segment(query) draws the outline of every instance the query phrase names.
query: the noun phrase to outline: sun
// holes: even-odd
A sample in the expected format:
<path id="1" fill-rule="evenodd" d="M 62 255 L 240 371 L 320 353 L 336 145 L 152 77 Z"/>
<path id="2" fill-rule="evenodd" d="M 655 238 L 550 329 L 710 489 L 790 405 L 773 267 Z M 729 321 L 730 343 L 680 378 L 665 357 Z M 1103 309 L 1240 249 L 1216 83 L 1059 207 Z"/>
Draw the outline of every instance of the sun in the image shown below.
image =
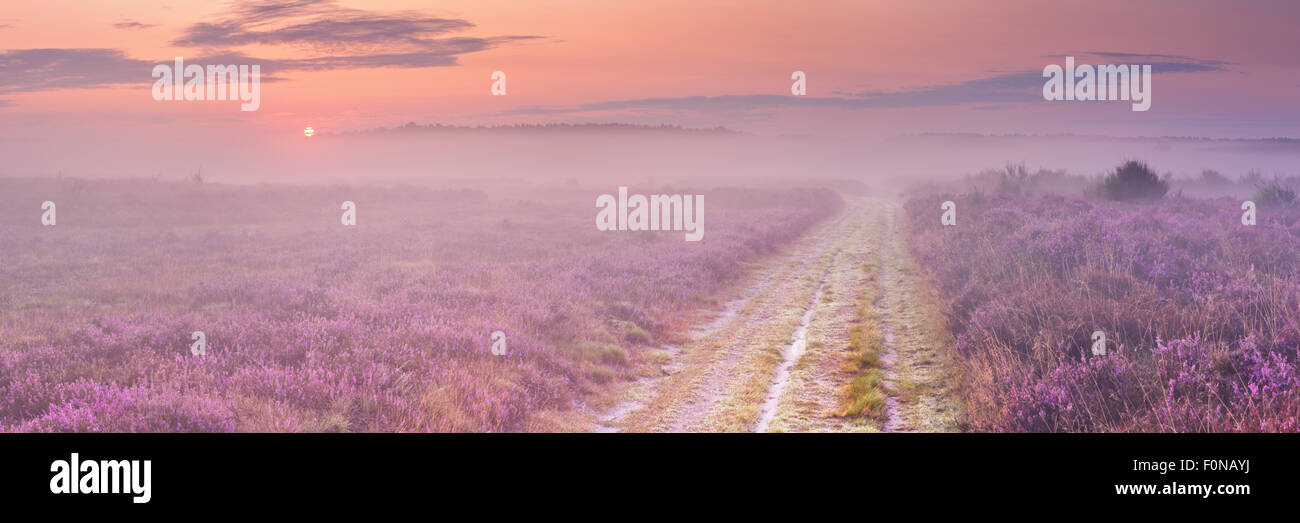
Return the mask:
<path id="1" fill-rule="evenodd" d="M 307 126 L 304 130 L 303 132 L 304 136 L 309 138 L 313 136 L 315 134 L 315 130 L 310 126 Z"/>

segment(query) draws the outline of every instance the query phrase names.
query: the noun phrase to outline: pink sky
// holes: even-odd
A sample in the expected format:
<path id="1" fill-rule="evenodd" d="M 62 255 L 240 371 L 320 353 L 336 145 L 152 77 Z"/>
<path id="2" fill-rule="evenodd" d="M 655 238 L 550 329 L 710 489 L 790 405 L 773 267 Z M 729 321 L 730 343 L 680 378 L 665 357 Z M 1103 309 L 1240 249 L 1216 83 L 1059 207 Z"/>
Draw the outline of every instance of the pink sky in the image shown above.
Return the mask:
<path id="1" fill-rule="evenodd" d="M 609 121 L 731 127 L 757 133 L 884 136 L 909 132 L 1074 133 L 1240 137 L 1300 136 L 1300 57 L 1300 5 L 1284 2 L 1024 2 L 870 1 L 822 2 L 629 0 L 531 2 L 494 0 L 325 2 L 308 6 L 298 16 L 270 19 L 266 31 L 322 20 L 463 20 L 473 27 L 415 37 L 432 46 L 448 38 L 470 37 L 493 41 L 484 49 L 454 54 L 454 64 L 434 67 L 385 67 L 283 72 L 280 81 L 262 84 L 262 109 L 244 114 L 229 102 L 158 102 L 151 99 L 149 69 L 99 72 L 113 82 L 89 88 L 32 88 L 29 82 L 70 72 L 43 72 L 15 59 L 34 49 L 116 50 L 127 60 L 161 63 L 174 57 L 236 52 L 259 59 L 293 59 L 378 54 L 412 50 L 408 43 L 376 40 L 368 36 L 328 42 L 305 40 L 271 43 L 175 43 L 197 23 L 240 22 L 236 4 L 139 0 L 114 1 L 6 2 L 0 14 L 0 80 L 0 138 L 100 136 L 108 130 L 125 137 L 219 130 L 250 135 L 299 133 L 306 124 L 324 132 L 354 130 L 407 122 L 465 124 Z M 967 82 L 1018 74 L 1029 77 L 1069 53 L 1084 63 L 1176 63 L 1204 71 L 1156 73 L 1152 110 L 1135 114 L 1123 103 L 1068 104 L 1044 101 L 1029 89 L 1022 98 L 990 97 Z M 785 99 L 743 98 L 748 95 L 788 96 L 794 69 L 808 73 L 808 99 L 828 99 L 823 106 L 790 105 Z M 495 69 L 508 73 L 508 96 L 490 96 L 490 75 Z M 879 104 L 854 105 L 855 93 L 878 93 Z M 1106 61 L 1089 53 L 1133 53 L 1144 57 Z M 937 90 L 914 99 L 896 94 Z M 63 63 L 75 76 L 84 65 Z M 513 35 L 538 38 L 492 40 Z"/>

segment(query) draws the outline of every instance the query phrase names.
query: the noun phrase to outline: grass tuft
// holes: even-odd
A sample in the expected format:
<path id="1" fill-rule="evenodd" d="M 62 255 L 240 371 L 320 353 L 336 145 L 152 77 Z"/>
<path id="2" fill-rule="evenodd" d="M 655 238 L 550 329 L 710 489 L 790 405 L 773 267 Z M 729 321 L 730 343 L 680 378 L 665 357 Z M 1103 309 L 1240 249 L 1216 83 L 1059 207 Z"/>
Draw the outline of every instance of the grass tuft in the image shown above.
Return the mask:
<path id="1" fill-rule="evenodd" d="M 875 253 L 870 261 L 862 267 L 867 274 L 868 289 L 861 294 L 856 305 L 857 312 L 849 333 L 849 344 L 853 352 L 845 364 L 845 370 L 855 375 L 845 389 L 843 405 L 838 414 L 842 417 L 863 418 L 878 421 L 885 417 L 885 395 L 881 353 L 884 347 L 884 339 L 880 324 L 880 316 L 873 306 L 879 292 L 873 291 L 877 286 L 877 269 L 880 265 L 879 255 Z"/>

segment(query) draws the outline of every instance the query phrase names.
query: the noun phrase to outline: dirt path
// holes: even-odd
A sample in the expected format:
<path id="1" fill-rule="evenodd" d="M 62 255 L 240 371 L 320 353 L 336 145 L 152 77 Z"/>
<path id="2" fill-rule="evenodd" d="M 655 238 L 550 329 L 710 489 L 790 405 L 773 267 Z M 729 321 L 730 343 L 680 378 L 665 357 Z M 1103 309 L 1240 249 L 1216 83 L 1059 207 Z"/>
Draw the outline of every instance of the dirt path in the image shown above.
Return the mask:
<path id="1" fill-rule="evenodd" d="M 950 393 L 941 347 L 934 340 L 938 336 L 930 330 L 922 303 L 921 282 L 907 250 L 905 233 L 901 228 L 901 208 L 889 203 L 886 209 L 885 233 L 882 237 L 880 277 L 881 290 L 877 308 L 880 313 L 881 327 L 884 337 L 883 355 L 887 395 L 885 432 L 950 432 L 956 430 L 956 404 Z"/>
<path id="2" fill-rule="evenodd" d="M 712 318 L 691 332 L 685 344 L 660 346 L 658 371 L 628 385 L 617 405 L 596 414 L 593 430 L 611 432 L 877 431 L 890 429 L 875 420 L 840 417 L 846 385 L 855 375 L 845 363 L 853 352 L 848 343 L 848 329 L 855 317 L 855 305 L 864 292 L 882 296 L 881 307 L 892 307 L 899 312 L 880 316 L 889 319 L 892 333 L 902 332 L 909 313 L 907 290 L 892 289 L 907 283 L 900 275 L 902 262 L 892 265 L 893 276 L 879 281 L 865 268 L 873 253 L 888 253 L 873 259 L 892 258 L 904 243 L 891 214 L 899 210 L 878 200 L 848 200 L 843 211 L 820 225 L 787 250 L 755 265 L 751 276 Z M 892 383 L 901 385 L 912 379 L 928 382 L 929 375 L 909 368 L 925 359 L 895 336 Z M 930 412 L 906 407 L 917 402 L 894 400 L 888 412 L 907 422 L 892 428 L 917 427 L 921 430 L 946 430 L 944 423 L 920 424 Z"/>
<path id="3" fill-rule="evenodd" d="M 782 351 L 782 361 L 778 367 L 760 410 L 759 420 L 754 431 L 767 433 L 777 413 L 780 400 L 789 386 L 795 368 L 807 351 L 808 333 L 813 316 L 823 302 L 829 277 L 840 257 L 841 252 L 837 251 L 835 257 L 820 281 L 811 302 L 805 310 L 791 341 Z"/>

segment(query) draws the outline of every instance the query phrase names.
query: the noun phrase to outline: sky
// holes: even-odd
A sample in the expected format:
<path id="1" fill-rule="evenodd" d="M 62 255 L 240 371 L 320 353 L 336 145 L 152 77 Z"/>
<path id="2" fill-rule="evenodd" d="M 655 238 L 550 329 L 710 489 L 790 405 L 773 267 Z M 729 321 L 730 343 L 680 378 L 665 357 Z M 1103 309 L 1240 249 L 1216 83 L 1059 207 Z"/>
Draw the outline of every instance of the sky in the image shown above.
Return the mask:
<path id="1" fill-rule="evenodd" d="M 363 1 L 317 0 L 211 2 L 166 0 L 5 2 L 0 9 L 0 141 L 31 145 L 33 152 L 58 145 L 143 150 L 178 139 L 218 141 L 236 150 L 300 135 L 308 124 L 324 134 L 406 123 L 473 125 L 562 122 L 619 122 L 731 128 L 757 134 L 878 138 L 911 133 L 1094 134 L 1115 136 L 1300 137 L 1300 3 L 1281 1 L 1236 2 L 1199 0 L 1062 2 L 874 1 L 783 2 L 756 0 Z M 180 55 L 189 63 L 262 64 L 261 108 L 244 113 L 234 101 L 167 102 L 153 100 L 151 69 Z M 1064 63 L 1065 55 L 1087 64 L 1152 64 L 1152 109 L 1136 113 L 1124 102 L 1048 102 L 1041 97 L 1044 66 Z M 807 74 L 807 96 L 791 95 L 793 71 Z M 507 95 L 491 95 L 492 72 L 507 74 Z"/>

